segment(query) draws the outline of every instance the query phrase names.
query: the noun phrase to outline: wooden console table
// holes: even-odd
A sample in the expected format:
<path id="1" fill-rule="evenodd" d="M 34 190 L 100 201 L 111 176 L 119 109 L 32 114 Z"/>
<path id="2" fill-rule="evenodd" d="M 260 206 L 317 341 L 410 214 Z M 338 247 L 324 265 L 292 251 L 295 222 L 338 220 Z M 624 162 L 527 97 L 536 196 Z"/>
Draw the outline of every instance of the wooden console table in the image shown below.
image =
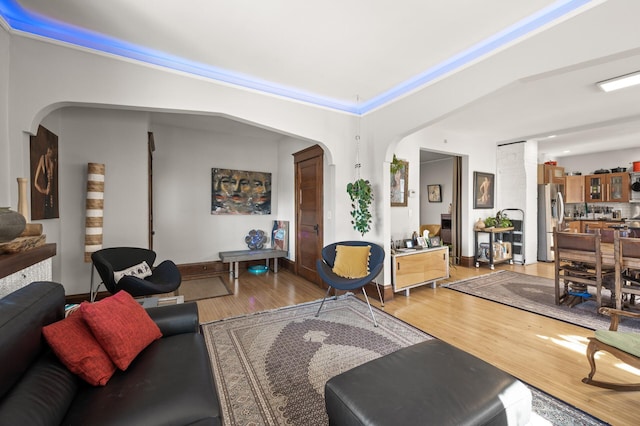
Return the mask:
<path id="1" fill-rule="evenodd" d="M 274 259 L 274 272 L 278 273 L 278 258 L 287 256 L 288 252 L 284 250 L 268 249 L 262 249 L 258 250 L 244 250 L 220 252 L 219 255 L 222 262 L 225 263 L 230 262 L 229 271 L 233 278 L 238 278 L 239 272 L 239 262 L 242 261 L 261 260 L 266 259 L 266 266 L 269 267 L 269 259 Z"/>
<path id="2" fill-rule="evenodd" d="M 409 296 L 409 289 L 418 286 L 431 282 L 433 288 L 438 280 L 449 278 L 449 250 L 447 245 L 441 247 L 427 248 L 419 250 L 411 250 L 403 252 L 397 251 L 392 254 L 392 280 L 394 292 L 405 290 L 405 295 Z"/>

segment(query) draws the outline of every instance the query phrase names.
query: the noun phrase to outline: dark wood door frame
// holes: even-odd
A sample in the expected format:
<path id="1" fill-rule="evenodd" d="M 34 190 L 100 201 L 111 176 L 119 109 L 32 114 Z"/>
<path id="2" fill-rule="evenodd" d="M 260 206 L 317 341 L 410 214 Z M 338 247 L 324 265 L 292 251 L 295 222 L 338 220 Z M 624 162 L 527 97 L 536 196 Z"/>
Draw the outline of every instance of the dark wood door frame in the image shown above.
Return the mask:
<path id="1" fill-rule="evenodd" d="M 153 251 L 154 224 L 153 219 L 153 152 L 155 151 L 155 147 L 154 136 L 152 132 L 148 132 L 148 248 Z"/>

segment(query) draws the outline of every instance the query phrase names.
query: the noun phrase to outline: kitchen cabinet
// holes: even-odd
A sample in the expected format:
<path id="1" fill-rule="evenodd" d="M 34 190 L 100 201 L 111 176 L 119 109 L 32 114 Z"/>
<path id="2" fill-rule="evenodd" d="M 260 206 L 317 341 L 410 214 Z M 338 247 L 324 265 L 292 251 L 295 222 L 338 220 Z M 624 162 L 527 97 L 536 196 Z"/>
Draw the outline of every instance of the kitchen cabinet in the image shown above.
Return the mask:
<path id="1" fill-rule="evenodd" d="M 620 221 L 616 222 L 611 222 L 600 220 L 581 220 L 581 232 L 585 233 L 591 230 L 598 229 L 604 229 L 611 228 L 616 226 L 620 226 L 621 222 Z"/>
<path id="2" fill-rule="evenodd" d="M 565 176 L 565 195 L 564 193 L 566 203 L 581 203 L 585 201 L 585 176 Z"/>
<path id="3" fill-rule="evenodd" d="M 449 250 L 447 246 L 426 249 L 418 250 L 413 250 L 402 252 L 397 251 L 392 254 L 392 281 L 394 292 L 404 290 L 408 297 L 410 288 L 422 285 L 431 282 L 434 288 L 437 280 L 445 279 L 449 277 Z"/>
<path id="4" fill-rule="evenodd" d="M 581 221 L 568 221 L 567 223 L 567 227 L 570 232 L 577 233 L 581 233 L 582 231 Z"/>
<path id="5" fill-rule="evenodd" d="M 628 172 L 592 175 L 585 176 L 585 202 L 628 202 L 630 193 L 630 177 Z"/>
<path id="6" fill-rule="evenodd" d="M 554 183 L 561 184 L 565 184 L 564 175 L 564 167 L 545 164 L 538 164 L 538 184 Z"/>

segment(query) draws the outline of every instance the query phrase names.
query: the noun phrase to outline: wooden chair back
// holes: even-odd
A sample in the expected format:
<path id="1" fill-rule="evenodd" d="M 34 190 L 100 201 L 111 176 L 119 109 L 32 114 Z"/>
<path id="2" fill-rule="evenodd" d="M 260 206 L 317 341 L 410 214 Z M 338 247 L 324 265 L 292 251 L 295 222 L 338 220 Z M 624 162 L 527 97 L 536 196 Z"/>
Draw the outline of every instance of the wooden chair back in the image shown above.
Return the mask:
<path id="1" fill-rule="evenodd" d="M 640 239 L 636 238 L 623 237 L 617 230 L 614 237 L 614 254 L 616 271 L 615 274 L 615 289 L 616 309 L 622 309 L 622 300 L 624 294 L 631 294 L 634 301 L 636 295 L 640 295 L 640 279 L 637 277 L 640 272 Z"/>
<path id="2" fill-rule="evenodd" d="M 600 237 L 599 230 L 594 230 L 597 232 L 585 233 L 578 233 L 559 231 L 554 232 L 554 245 L 556 257 L 559 257 L 566 260 L 588 260 L 588 258 L 583 258 L 584 254 L 578 252 L 587 252 L 591 254 L 589 258 L 593 261 L 593 256 L 600 247 Z M 580 258 L 575 259 L 576 255 Z"/>
<path id="3" fill-rule="evenodd" d="M 555 288 L 556 304 L 562 303 L 569 295 L 568 282 L 591 285 L 596 287 L 596 299 L 597 307 L 601 307 L 602 299 L 601 292 L 603 276 L 600 229 L 596 229 L 591 233 L 577 233 L 554 230 L 553 234 L 554 244 L 555 270 Z M 560 290 L 562 280 L 564 284 L 564 291 Z"/>

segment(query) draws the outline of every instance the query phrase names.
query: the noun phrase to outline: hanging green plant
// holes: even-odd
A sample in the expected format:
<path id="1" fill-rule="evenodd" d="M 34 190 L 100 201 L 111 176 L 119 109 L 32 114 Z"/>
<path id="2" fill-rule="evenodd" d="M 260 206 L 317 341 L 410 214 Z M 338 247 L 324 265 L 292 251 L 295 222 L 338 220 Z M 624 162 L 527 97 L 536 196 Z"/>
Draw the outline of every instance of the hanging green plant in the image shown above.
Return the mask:
<path id="1" fill-rule="evenodd" d="M 373 200 L 373 194 L 371 185 L 368 180 L 358 179 L 354 182 L 347 184 L 347 192 L 349 195 L 352 202 L 352 210 L 350 213 L 352 218 L 351 222 L 354 229 L 358 231 L 363 235 L 371 229 L 372 217 L 369 208 Z"/>
<path id="2" fill-rule="evenodd" d="M 392 175 L 393 175 L 399 171 L 400 171 L 403 166 L 403 162 L 397 158 L 395 154 L 394 153 L 392 162 L 390 164 L 390 171 Z"/>

